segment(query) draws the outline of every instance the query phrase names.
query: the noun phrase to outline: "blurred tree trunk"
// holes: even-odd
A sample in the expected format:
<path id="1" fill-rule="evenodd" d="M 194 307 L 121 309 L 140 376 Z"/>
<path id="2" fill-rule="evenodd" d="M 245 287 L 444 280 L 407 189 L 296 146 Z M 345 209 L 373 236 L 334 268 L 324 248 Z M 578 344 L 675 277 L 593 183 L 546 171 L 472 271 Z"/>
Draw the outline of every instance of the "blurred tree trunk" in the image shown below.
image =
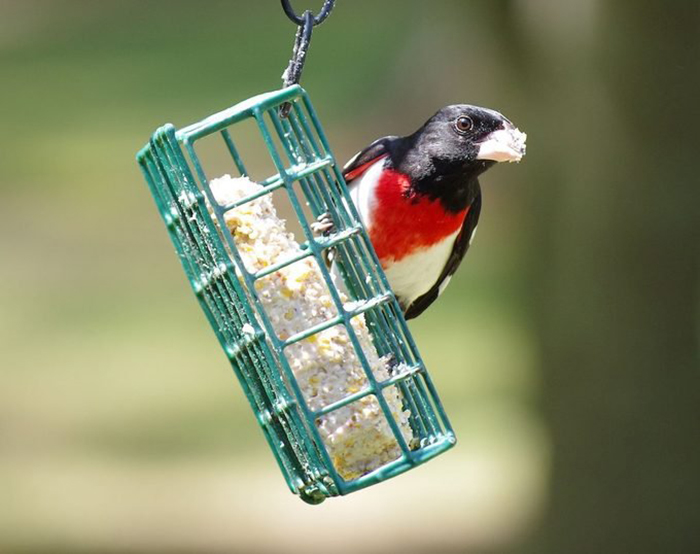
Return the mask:
<path id="1" fill-rule="evenodd" d="M 551 54 L 545 65 L 533 69 L 531 93 L 546 97 L 547 83 L 556 84 L 555 91 L 570 86 L 570 94 L 542 106 L 548 120 L 539 129 L 560 134 L 562 144 L 557 151 L 536 152 L 536 137 L 531 134 L 531 158 L 541 157 L 542 183 L 532 209 L 538 222 L 535 232 L 541 254 L 536 272 L 538 316 L 544 367 L 544 405 L 554 448 L 550 501 L 534 551 L 561 554 L 700 553 L 700 361 L 698 357 L 698 269 L 700 238 L 700 91 L 700 12 L 696 1 L 598 1 L 597 21 L 587 41 Z"/>

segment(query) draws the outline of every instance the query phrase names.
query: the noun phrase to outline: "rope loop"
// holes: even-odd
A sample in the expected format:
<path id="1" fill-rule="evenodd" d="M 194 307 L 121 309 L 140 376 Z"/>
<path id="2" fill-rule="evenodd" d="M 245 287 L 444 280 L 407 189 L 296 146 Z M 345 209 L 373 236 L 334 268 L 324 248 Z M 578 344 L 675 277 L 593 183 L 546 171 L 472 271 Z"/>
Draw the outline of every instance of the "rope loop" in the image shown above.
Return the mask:
<path id="1" fill-rule="evenodd" d="M 313 17 L 313 25 L 316 26 L 321 24 L 330 14 L 335 4 L 335 0 L 326 0 L 319 14 Z M 291 5 L 290 0 L 280 0 L 285 13 L 291 21 L 300 27 L 304 22 L 303 16 L 298 16 Z"/>

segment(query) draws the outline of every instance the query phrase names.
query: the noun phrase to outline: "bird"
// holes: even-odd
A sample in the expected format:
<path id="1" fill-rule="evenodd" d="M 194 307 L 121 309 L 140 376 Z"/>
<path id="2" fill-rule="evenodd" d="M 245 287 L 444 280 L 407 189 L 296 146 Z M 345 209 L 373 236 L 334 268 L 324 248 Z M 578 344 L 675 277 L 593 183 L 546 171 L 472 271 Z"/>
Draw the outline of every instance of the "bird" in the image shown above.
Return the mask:
<path id="1" fill-rule="evenodd" d="M 350 159 L 342 171 L 353 202 L 406 319 L 412 319 L 423 313 L 443 292 L 463 259 L 475 235 L 482 205 L 482 198 L 479 177 L 498 162 L 519 162 L 525 154 L 526 135 L 518 130 L 510 120 L 495 110 L 464 104 L 444 106 L 412 134 L 405 136 L 387 136 L 374 141 Z"/>

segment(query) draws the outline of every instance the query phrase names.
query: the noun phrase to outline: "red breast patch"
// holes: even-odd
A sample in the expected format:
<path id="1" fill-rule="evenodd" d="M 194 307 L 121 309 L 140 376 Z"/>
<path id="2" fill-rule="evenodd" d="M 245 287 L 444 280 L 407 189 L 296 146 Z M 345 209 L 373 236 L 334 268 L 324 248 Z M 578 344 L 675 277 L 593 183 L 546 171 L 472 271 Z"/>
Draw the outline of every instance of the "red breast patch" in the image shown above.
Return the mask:
<path id="1" fill-rule="evenodd" d="M 424 196 L 411 194 L 409 177 L 395 170 L 384 169 L 375 189 L 376 202 L 373 208 L 371 219 L 372 223 L 368 233 L 382 265 L 399 260 L 419 249 L 426 248 L 440 242 L 460 229 L 468 212 L 469 207 L 460 212 L 452 213 L 445 210 L 439 200 L 432 200 Z"/>

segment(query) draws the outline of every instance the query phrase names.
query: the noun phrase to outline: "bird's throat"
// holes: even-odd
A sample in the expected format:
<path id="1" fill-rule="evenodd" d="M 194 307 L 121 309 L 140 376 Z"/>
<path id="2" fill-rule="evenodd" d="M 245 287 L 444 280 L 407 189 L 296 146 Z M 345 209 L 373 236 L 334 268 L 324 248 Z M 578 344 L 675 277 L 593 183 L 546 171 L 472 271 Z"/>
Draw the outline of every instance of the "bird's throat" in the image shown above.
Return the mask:
<path id="1" fill-rule="evenodd" d="M 469 207 L 459 211 L 448 211 L 441 200 L 415 191 L 408 176 L 395 170 L 385 169 L 376 186 L 369 230 L 370 237 L 382 265 L 386 266 L 407 256 L 440 243 L 460 229 L 468 212 Z"/>

